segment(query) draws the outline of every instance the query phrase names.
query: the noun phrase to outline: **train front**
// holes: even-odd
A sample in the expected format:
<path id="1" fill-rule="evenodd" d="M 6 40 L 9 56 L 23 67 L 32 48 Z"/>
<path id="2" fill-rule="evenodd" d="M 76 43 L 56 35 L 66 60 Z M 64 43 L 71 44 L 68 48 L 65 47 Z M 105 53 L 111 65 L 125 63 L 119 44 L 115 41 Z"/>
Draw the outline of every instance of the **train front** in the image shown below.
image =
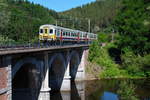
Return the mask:
<path id="1" fill-rule="evenodd" d="M 54 26 L 50 25 L 42 25 L 41 27 L 40 25 L 39 34 L 39 40 L 42 41 L 54 41 L 56 39 L 55 30 Z"/>

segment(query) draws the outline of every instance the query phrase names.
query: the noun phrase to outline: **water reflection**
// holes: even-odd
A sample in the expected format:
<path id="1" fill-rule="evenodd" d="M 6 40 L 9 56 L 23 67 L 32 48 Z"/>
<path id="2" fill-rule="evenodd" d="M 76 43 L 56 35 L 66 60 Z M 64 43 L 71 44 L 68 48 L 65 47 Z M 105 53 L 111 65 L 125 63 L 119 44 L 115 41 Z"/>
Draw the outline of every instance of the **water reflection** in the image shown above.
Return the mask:
<path id="1" fill-rule="evenodd" d="M 104 92 L 103 95 L 102 95 L 100 100 L 119 100 L 118 97 L 119 96 L 115 94 L 110 92 Z"/>
<path id="2" fill-rule="evenodd" d="M 13 100 L 146 100 L 150 100 L 150 79 L 140 80 L 122 80 L 114 79 L 112 80 L 101 80 L 76 82 L 71 82 L 71 89 L 70 91 L 60 92 L 40 92 L 39 96 L 38 94 L 38 99 L 36 97 L 36 93 L 32 90 L 33 91 L 29 91 L 25 89 L 21 90 L 13 91 Z"/>

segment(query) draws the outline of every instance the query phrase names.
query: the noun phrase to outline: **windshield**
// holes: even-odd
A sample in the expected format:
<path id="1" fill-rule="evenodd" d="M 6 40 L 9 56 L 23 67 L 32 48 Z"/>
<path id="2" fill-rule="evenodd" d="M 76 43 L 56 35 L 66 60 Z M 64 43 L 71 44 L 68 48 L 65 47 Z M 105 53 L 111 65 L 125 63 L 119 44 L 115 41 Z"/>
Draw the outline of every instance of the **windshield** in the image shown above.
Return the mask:
<path id="1" fill-rule="evenodd" d="M 43 29 L 40 29 L 40 33 L 43 33 Z"/>
<path id="2" fill-rule="evenodd" d="M 47 29 L 45 29 L 45 33 L 47 34 Z"/>

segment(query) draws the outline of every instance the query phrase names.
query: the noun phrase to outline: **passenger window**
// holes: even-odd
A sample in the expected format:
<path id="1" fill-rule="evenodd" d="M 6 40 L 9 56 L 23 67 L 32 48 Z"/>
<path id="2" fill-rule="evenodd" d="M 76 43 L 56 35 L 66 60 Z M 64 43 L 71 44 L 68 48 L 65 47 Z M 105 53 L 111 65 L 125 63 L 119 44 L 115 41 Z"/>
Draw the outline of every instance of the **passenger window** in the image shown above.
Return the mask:
<path id="1" fill-rule="evenodd" d="M 60 32 L 62 31 L 58 30 L 57 32 L 57 36 L 60 36 Z"/>
<path id="2" fill-rule="evenodd" d="M 65 32 L 63 32 L 63 36 L 65 36 Z"/>
<path id="3" fill-rule="evenodd" d="M 49 32 L 51 35 L 53 33 L 53 29 L 50 29 Z"/>
<path id="4" fill-rule="evenodd" d="M 56 36 L 56 32 L 57 32 L 55 29 L 55 34 Z"/>

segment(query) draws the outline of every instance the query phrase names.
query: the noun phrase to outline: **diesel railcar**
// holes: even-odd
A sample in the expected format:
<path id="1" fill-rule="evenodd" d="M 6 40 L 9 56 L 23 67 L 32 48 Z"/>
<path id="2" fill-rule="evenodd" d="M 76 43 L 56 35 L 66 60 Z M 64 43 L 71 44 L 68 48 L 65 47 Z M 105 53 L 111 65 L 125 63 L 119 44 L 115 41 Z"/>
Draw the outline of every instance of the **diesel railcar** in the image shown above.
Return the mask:
<path id="1" fill-rule="evenodd" d="M 39 33 L 39 40 L 42 42 L 49 42 L 62 43 L 66 42 L 75 43 L 88 43 L 92 42 L 92 41 L 97 39 L 97 34 L 85 32 L 77 30 L 75 30 L 71 29 L 58 26 L 51 25 L 47 24 L 48 25 L 44 25 L 40 26 Z"/>

